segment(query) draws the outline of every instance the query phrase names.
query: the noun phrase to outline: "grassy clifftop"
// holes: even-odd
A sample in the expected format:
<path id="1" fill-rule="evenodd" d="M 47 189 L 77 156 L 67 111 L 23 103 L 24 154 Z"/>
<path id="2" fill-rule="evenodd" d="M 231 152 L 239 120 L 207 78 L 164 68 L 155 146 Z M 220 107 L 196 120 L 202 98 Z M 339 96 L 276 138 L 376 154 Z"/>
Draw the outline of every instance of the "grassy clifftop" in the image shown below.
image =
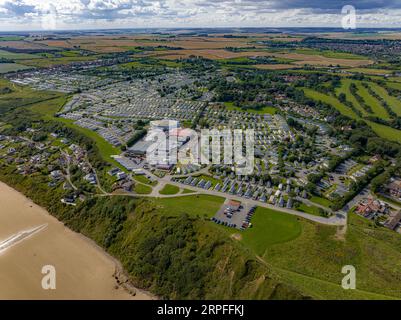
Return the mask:
<path id="1" fill-rule="evenodd" d="M 259 261 L 236 241 L 204 219 L 183 214 L 172 216 L 160 214 L 147 201 L 135 200 L 125 198 L 101 199 L 91 200 L 90 208 L 82 207 L 68 217 L 68 224 L 75 229 L 89 236 L 107 248 L 109 252 L 119 259 L 132 278 L 135 284 L 152 292 L 161 297 L 169 299 L 299 299 L 307 298 L 298 291 L 278 280 L 273 271 Z"/>

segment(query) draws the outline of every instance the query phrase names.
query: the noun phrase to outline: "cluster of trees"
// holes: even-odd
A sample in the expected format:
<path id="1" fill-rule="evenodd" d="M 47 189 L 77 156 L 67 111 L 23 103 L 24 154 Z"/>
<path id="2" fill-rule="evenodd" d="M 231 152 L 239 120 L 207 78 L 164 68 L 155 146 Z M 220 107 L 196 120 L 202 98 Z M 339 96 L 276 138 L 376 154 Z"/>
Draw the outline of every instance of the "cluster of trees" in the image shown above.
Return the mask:
<path id="1" fill-rule="evenodd" d="M 2 57 L 0 57 L 0 64 L 3 63 L 14 63 L 14 60 Z"/>
<path id="2" fill-rule="evenodd" d="M 145 128 L 141 128 L 141 129 L 136 130 L 133 136 L 128 140 L 127 145 L 129 147 L 133 146 L 133 145 L 141 139 L 147 134 L 147 130 Z"/>
<path id="3" fill-rule="evenodd" d="M 363 84 L 363 85 L 367 90 L 371 96 L 375 97 L 380 102 L 383 107 L 392 118 L 398 117 L 397 116 L 397 114 L 392 110 L 388 104 L 384 99 L 384 98 L 380 96 L 374 91 L 372 89 L 365 81 Z"/>
<path id="4" fill-rule="evenodd" d="M 358 91 L 356 86 L 355 83 L 351 83 L 350 87 L 350 91 L 351 93 L 358 102 L 362 107 L 365 111 L 371 114 L 373 114 L 373 112 L 372 108 L 368 105 L 366 103 L 363 97 L 359 95 L 357 91 Z"/>
<path id="5" fill-rule="evenodd" d="M 340 93 L 337 98 L 338 98 L 339 101 L 351 109 L 352 109 L 352 111 L 360 117 L 364 116 L 363 115 L 362 112 L 353 105 L 353 103 L 347 100 L 347 97 L 345 93 Z"/>

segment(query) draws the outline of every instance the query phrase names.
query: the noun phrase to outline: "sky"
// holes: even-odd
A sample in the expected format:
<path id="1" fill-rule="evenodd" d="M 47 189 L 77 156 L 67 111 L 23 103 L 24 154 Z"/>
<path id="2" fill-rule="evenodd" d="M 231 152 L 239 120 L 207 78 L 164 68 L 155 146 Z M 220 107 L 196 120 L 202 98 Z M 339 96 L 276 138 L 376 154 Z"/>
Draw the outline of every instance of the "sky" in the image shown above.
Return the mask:
<path id="1" fill-rule="evenodd" d="M 95 29 L 122 28 L 165 28 L 180 27 L 184 28 L 207 27 L 330 27 L 337 28 L 342 26 L 342 22 L 346 13 L 342 13 L 343 6 L 350 5 L 356 9 L 356 27 L 401 27 L 401 0 L 347 0 L 247 0 L 0 0 L 0 31 L 58 30 Z"/>

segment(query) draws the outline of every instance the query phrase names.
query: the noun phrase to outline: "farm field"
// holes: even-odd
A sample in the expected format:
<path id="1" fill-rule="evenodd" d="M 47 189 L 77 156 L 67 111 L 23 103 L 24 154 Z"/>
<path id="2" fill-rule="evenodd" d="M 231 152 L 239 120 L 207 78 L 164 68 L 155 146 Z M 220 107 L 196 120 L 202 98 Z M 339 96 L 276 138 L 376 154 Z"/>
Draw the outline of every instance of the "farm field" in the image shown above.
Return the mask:
<path id="1" fill-rule="evenodd" d="M 26 60 L 21 60 L 20 62 L 27 66 L 38 67 L 51 67 L 57 65 L 65 65 L 70 63 L 77 62 L 96 60 L 98 56 L 70 56 L 72 57 L 51 58 L 42 59 Z"/>
<path id="2" fill-rule="evenodd" d="M 77 37 L 68 41 L 62 40 L 51 40 L 41 41 L 41 43 L 51 47 L 73 48 L 75 46 L 79 46 L 83 49 L 100 53 L 121 52 L 129 50 L 136 47 L 157 47 L 162 46 L 194 50 L 195 49 L 222 49 L 228 47 L 253 47 L 257 44 L 252 43 L 253 39 L 261 40 L 267 38 L 235 38 L 211 37 L 200 37 L 194 38 L 188 37 L 170 38 L 145 35 L 130 35 L 122 38 L 122 36 L 116 37 L 99 36 L 97 37 Z"/>
<path id="3" fill-rule="evenodd" d="M 352 69 L 347 69 L 347 71 L 356 73 L 360 73 L 370 75 L 383 75 L 390 74 L 394 71 L 390 70 L 382 69 L 364 68 L 350 68 Z"/>
<path id="4" fill-rule="evenodd" d="M 20 60 L 33 59 L 37 59 L 41 58 L 40 56 L 32 54 L 21 53 L 17 53 L 11 52 L 4 50 L 0 50 L 0 58 L 2 58 L 14 60 Z"/>
<path id="5" fill-rule="evenodd" d="M 30 67 L 23 65 L 15 63 L 0 63 L 0 74 L 17 71 L 28 69 L 30 69 Z"/>
<path id="6" fill-rule="evenodd" d="M 334 66 L 338 65 L 346 67 L 355 67 L 360 66 L 369 65 L 373 63 L 373 61 L 368 59 L 342 58 L 343 59 L 327 57 L 315 54 L 290 53 L 272 53 L 272 56 L 276 57 L 297 60 L 293 64 L 301 65 L 310 64 L 308 65 L 325 66 L 330 66 L 330 65 Z"/>
<path id="7" fill-rule="evenodd" d="M 259 69 L 266 70 L 282 70 L 291 69 L 295 69 L 299 68 L 298 66 L 290 64 L 261 64 L 259 65 L 253 65 L 252 67 Z"/>
<path id="8" fill-rule="evenodd" d="M 312 55 L 319 55 L 327 58 L 346 59 L 362 60 L 366 59 L 366 57 L 361 55 L 354 54 L 342 52 L 338 52 L 326 50 L 322 50 L 303 48 L 305 49 L 297 49 L 293 50 L 294 53 Z"/>

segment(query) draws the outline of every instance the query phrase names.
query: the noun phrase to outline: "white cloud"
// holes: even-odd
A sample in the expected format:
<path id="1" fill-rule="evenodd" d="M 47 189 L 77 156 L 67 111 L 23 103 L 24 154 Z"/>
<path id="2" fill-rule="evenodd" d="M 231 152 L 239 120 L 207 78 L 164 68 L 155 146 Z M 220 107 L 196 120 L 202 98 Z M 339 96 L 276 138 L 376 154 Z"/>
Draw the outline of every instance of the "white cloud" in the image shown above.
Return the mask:
<path id="1" fill-rule="evenodd" d="M 302 26 L 314 26 L 341 27 L 341 6 L 349 1 L 291 0 L 0 0 L 0 28 L 3 30 L 44 29 L 43 18 L 56 17 L 56 21 L 52 19 L 52 25 L 59 29 L 140 27 L 146 28 L 155 27 L 215 27 L 224 26 L 237 27 Z M 373 26 L 401 26 L 401 1 L 391 0 L 359 0 L 357 7 L 359 27 Z M 49 8 L 52 8 L 52 13 L 49 17 Z"/>

